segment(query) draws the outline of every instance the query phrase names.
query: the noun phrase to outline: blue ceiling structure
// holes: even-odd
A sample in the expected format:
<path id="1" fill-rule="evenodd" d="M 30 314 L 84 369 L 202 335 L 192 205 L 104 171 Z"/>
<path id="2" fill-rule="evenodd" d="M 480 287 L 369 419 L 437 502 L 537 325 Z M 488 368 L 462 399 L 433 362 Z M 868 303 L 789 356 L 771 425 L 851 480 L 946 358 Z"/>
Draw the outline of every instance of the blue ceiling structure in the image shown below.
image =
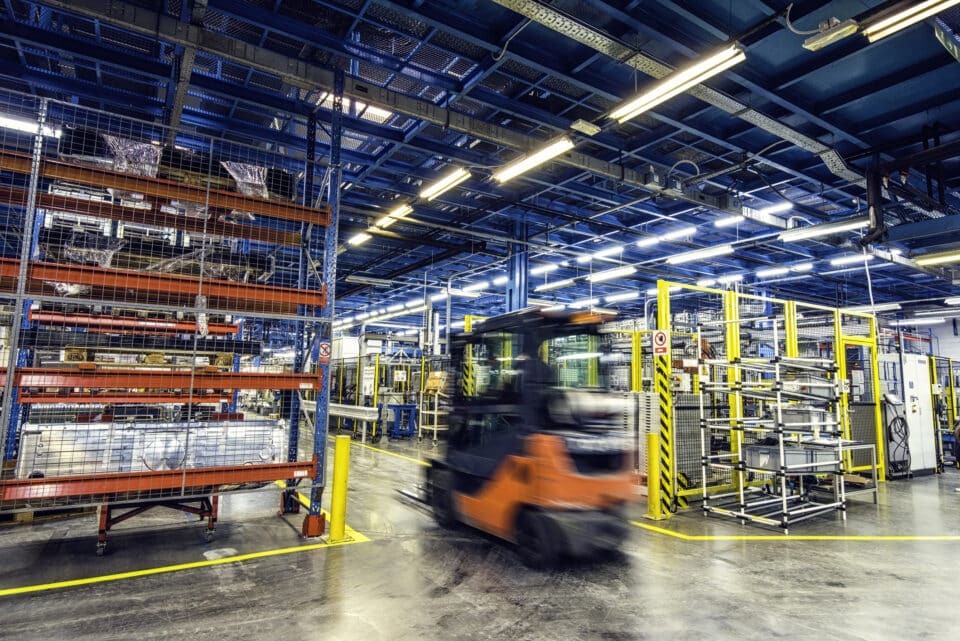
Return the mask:
<path id="1" fill-rule="evenodd" d="M 688 283 L 742 274 L 741 287 L 831 305 L 864 305 L 907 300 L 933 304 L 960 293 L 952 266 L 921 268 L 911 258 L 960 246 L 960 63 L 947 45 L 960 26 L 960 12 L 955 8 L 872 44 L 859 33 L 813 52 L 801 44 L 830 17 L 866 22 L 911 2 L 801 0 L 792 4 L 778 0 L 641 1 L 538 0 L 80 0 L 40 2 L 5 0 L 0 4 L 0 86 L 282 152 L 294 167 L 304 159 L 309 117 L 318 114 L 318 150 L 328 152 L 333 70 L 347 74 L 337 315 L 341 318 L 387 310 L 417 298 L 436 295 L 448 284 L 457 291 L 474 285 L 472 297 L 452 297 L 452 318 L 504 311 L 511 261 L 521 254 L 530 266 L 528 300 L 552 305 L 590 300 L 637 316 L 659 277 Z M 624 124 L 608 117 L 611 111 L 670 69 L 681 67 L 733 39 L 745 47 L 746 61 Z M 495 170 L 563 133 L 575 139 L 575 150 L 503 185 L 491 179 Z M 790 243 L 778 238 L 786 227 L 821 224 L 866 215 L 874 205 L 871 228 Z M 418 199 L 419 190 L 456 167 L 468 168 L 471 178 L 430 202 Z M 730 243 L 735 251 L 723 256 L 673 265 L 670 256 Z M 717 220 L 788 201 L 793 210 L 718 227 Z M 386 229 L 372 228 L 373 222 L 404 202 L 414 206 L 413 214 Z M 636 271 L 622 278 L 590 283 L 589 274 L 629 264 Z M 637 241 L 689 227 L 696 233 L 640 247 Z M 830 260 L 865 252 L 872 256 L 867 277 L 863 262 L 834 266 Z M 570 129 L 578 119 L 600 126 L 593 136 Z M 807 270 L 764 276 L 764 270 L 801 265 Z M 373 238 L 354 247 L 345 241 L 367 229 Z M 606 297 L 635 291 L 639 298 L 607 304 Z M 395 314 L 390 323 L 413 322 L 416 318 Z M 567 287 L 542 286 L 571 278 Z"/>

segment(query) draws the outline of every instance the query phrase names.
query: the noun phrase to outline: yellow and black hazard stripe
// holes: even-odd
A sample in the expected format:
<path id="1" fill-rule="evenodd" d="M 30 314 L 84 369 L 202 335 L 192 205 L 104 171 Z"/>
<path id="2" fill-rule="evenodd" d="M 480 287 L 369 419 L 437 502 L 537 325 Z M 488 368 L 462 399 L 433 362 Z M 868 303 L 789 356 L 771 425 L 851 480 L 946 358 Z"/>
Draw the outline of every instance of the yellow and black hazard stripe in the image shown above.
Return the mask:
<path id="1" fill-rule="evenodd" d="M 466 398 L 474 397 L 476 388 L 475 379 L 475 374 L 473 360 L 473 346 L 467 345 L 464 351 L 463 359 L 461 367 L 461 389 L 462 395 Z"/>
<path id="2" fill-rule="evenodd" d="M 674 482 L 672 396 L 670 373 L 670 355 L 660 355 L 655 357 L 655 387 L 659 403 L 659 448 L 660 470 L 660 491 L 661 511 L 665 514 L 676 510 L 676 490 Z"/>

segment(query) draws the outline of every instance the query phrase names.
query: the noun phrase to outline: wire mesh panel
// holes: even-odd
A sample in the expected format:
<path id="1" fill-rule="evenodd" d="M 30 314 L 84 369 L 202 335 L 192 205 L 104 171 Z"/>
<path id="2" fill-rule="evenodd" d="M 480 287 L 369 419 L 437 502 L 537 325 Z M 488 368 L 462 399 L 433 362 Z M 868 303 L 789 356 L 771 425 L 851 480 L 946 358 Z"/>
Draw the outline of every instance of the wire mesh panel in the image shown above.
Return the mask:
<path id="1" fill-rule="evenodd" d="M 4 462 L 0 511 L 119 501 L 130 502 L 213 495 L 228 489 L 254 488 L 275 480 L 313 478 L 313 440 L 300 438 L 315 429 L 301 408 L 320 387 L 317 315 L 326 303 L 326 289 L 316 266 L 321 264 L 323 228 L 330 222 L 327 210 L 313 208 L 313 163 L 277 147 L 255 148 L 57 102 L 0 92 L 0 230 L 4 241 L 0 256 L 0 292 L 10 296 L 4 304 Z"/>

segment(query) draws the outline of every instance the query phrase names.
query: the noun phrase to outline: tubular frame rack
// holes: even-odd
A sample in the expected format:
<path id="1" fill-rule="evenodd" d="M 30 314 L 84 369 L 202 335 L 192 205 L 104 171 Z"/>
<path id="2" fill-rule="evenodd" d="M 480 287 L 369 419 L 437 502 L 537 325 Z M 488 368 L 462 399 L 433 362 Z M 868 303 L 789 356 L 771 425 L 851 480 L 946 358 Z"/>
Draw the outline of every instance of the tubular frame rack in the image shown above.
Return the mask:
<path id="1" fill-rule="evenodd" d="M 321 195 L 316 152 L 317 114 L 308 121 L 306 155 L 254 148 L 43 98 L 0 91 L 0 113 L 36 125 L 35 133 L 0 129 L 0 305 L 9 311 L 7 331 L 0 335 L 3 446 L 0 473 L 0 512 L 102 505 L 98 549 L 102 553 L 110 526 L 156 506 L 187 510 L 208 519 L 208 535 L 212 535 L 221 493 L 286 481 L 280 513 L 300 512 L 299 484 L 309 482 L 311 503 L 302 525 L 305 537 L 323 534 L 322 498 L 329 389 L 330 349 L 339 203 L 342 74 L 337 74 L 331 133 L 330 186 Z M 159 460 L 159 469 L 31 478 L 15 476 L 23 426 L 45 412 L 77 422 L 96 421 L 94 429 L 138 442 L 137 449 Z M 178 458 L 169 453 L 197 445 L 189 436 L 211 416 L 236 416 L 239 390 L 266 390 L 279 395 L 281 414 L 268 417 L 287 439 L 280 458 L 242 466 L 195 463 L 215 460 L 214 451 Z M 316 392 L 318 410 L 310 434 L 301 434 L 300 392 Z M 74 469 L 130 469 L 108 457 L 128 456 L 126 447 L 112 441 L 98 464 Z M 278 339 L 295 352 L 293 366 L 270 365 L 264 358 Z M 70 457 L 71 435 L 46 427 L 48 438 L 62 438 L 55 449 Z M 136 433 L 137 426 L 152 416 L 166 416 L 163 426 Z M 137 415 L 136 425 L 113 422 Z M 139 248 L 150 248 L 152 255 L 135 255 Z"/>

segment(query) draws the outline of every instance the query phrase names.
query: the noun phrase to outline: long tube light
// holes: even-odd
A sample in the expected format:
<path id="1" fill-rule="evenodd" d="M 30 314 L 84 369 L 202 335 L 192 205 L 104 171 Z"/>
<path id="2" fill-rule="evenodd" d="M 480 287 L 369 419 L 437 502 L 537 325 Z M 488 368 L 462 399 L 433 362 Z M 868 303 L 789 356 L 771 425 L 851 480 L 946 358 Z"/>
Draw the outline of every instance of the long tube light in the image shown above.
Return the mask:
<path id="1" fill-rule="evenodd" d="M 388 214 L 382 217 L 375 222 L 375 225 L 385 229 L 397 221 L 407 216 L 413 211 L 413 207 L 410 205 L 405 203 L 389 211 Z"/>
<path id="2" fill-rule="evenodd" d="M 841 311 L 848 312 L 855 312 L 874 313 L 888 311 L 897 311 L 903 309 L 899 303 L 879 303 L 881 304 L 867 305 L 862 305 L 842 308 Z"/>
<path id="3" fill-rule="evenodd" d="M 737 225 L 746 221 L 746 217 L 742 215 L 731 215 L 719 219 L 714 222 L 714 227 L 722 228 Z"/>
<path id="4" fill-rule="evenodd" d="M 649 90 L 612 112 L 611 117 L 623 123 L 688 90 L 706 80 L 747 59 L 743 49 L 737 42 L 718 52 L 694 63 L 688 67 L 675 71 L 658 82 Z"/>
<path id="5" fill-rule="evenodd" d="M 495 181 L 502 183 L 506 182 L 538 166 L 571 149 L 575 146 L 574 142 L 565 136 L 550 143 L 545 147 L 534 153 L 523 157 L 516 161 L 507 165 L 492 175 Z"/>
<path id="6" fill-rule="evenodd" d="M 488 281 L 479 281 L 481 282 L 474 283 L 464 287 L 462 287 L 462 291 L 467 293 L 478 292 L 483 290 L 489 287 Z"/>
<path id="7" fill-rule="evenodd" d="M 359 232 L 347 240 L 348 245 L 353 246 L 358 246 L 363 244 L 370 240 L 372 237 L 371 235 L 364 232 Z"/>
<path id="8" fill-rule="evenodd" d="M 949 305 L 960 305 L 960 297 L 949 297 L 944 300 L 944 304 Z"/>
<path id="9" fill-rule="evenodd" d="M 770 278 L 787 274 L 791 269 L 787 267 L 776 267 L 772 268 L 762 269 L 755 272 L 756 278 L 761 279 Z"/>
<path id="10" fill-rule="evenodd" d="M 803 273 L 808 272 L 813 270 L 814 266 L 813 262 L 805 262 L 790 266 L 790 270 L 797 273 Z"/>
<path id="11" fill-rule="evenodd" d="M 828 236 L 864 228 L 870 226 L 870 221 L 868 217 L 864 216 L 851 220 L 834 223 L 812 225 L 810 226 L 792 229 L 781 232 L 778 237 L 780 241 L 790 242 Z"/>
<path id="12" fill-rule="evenodd" d="M 530 269 L 530 275 L 540 275 L 555 271 L 559 269 L 561 265 L 552 263 L 546 263 L 548 264 L 543 264 Z"/>
<path id="13" fill-rule="evenodd" d="M 732 274 L 719 277 L 716 279 L 718 284 L 729 284 L 743 281 L 744 274 Z"/>
<path id="14" fill-rule="evenodd" d="M 639 298 L 639 292 L 635 291 L 630 292 L 626 292 L 605 296 L 604 301 L 609 304 L 611 303 L 627 301 L 632 300 Z"/>
<path id="15" fill-rule="evenodd" d="M 534 291 L 538 292 L 543 291 L 548 291 L 560 288 L 569 286 L 574 284 L 574 279 L 564 279 L 562 280 L 555 281 L 537 286 Z"/>
<path id="16" fill-rule="evenodd" d="M 457 168 L 421 191 L 419 195 L 420 198 L 429 201 L 439 196 L 465 181 L 471 176 L 470 172 L 462 168 Z"/>
<path id="17" fill-rule="evenodd" d="M 0 115 L 0 128 L 9 129 L 29 134 L 35 135 L 39 132 L 44 136 L 58 138 L 62 137 L 62 129 L 57 129 L 49 127 L 45 125 L 41 130 L 39 122 L 27 120 L 5 115 Z"/>
<path id="18" fill-rule="evenodd" d="M 734 253 L 734 247 L 729 244 L 725 244 L 701 249 L 674 255 L 668 258 L 666 262 L 671 265 L 675 265 L 698 261 L 705 259 L 728 255 Z"/>
<path id="19" fill-rule="evenodd" d="M 569 303 L 569 307 L 574 309 L 591 307 L 596 305 L 600 302 L 600 298 L 585 298 Z"/>
<path id="20" fill-rule="evenodd" d="M 960 261 L 960 250 L 942 254 L 927 255 L 915 258 L 915 261 L 918 265 L 925 266 L 937 265 L 956 262 Z"/>
<path id="21" fill-rule="evenodd" d="M 696 227 L 685 227 L 658 235 L 649 236 L 636 242 L 637 247 L 647 247 L 655 245 L 662 241 L 669 241 L 691 236 L 696 233 Z"/>
<path id="22" fill-rule="evenodd" d="M 960 0 L 926 0 L 878 21 L 864 28 L 863 33 L 871 43 L 891 35 L 953 6 L 960 5 Z"/>
<path id="23" fill-rule="evenodd" d="M 830 260 L 830 264 L 833 266 L 843 266 L 871 260 L 875 257 L 871 254 L 859 254 L 855 255 L 838 257 Z"/>
<path id="24" fill-rule="evenodd" d="M 587 276 L 587 281 L 595 283 L 602 282 L 631 275 L 637 271 L 633 266 L 628 266 L 630 265 L 593 273 Z"/>
<path id="25" fill-rule="evenodd" d="M 768 206 L 759 209 L 754 212 L 758 215 L 770 215 L 778 213 L 782 213 L 793 209 L 793 202 L 784 201 L 784 202 Z"/>
<path id="26" fill-rule="evenodd" d="M 622 245 L 615 245 L 603 249 L 593 253 L 592 257 L 596 259 L 609 257 L 623 252 L 624 248 Z"/>

